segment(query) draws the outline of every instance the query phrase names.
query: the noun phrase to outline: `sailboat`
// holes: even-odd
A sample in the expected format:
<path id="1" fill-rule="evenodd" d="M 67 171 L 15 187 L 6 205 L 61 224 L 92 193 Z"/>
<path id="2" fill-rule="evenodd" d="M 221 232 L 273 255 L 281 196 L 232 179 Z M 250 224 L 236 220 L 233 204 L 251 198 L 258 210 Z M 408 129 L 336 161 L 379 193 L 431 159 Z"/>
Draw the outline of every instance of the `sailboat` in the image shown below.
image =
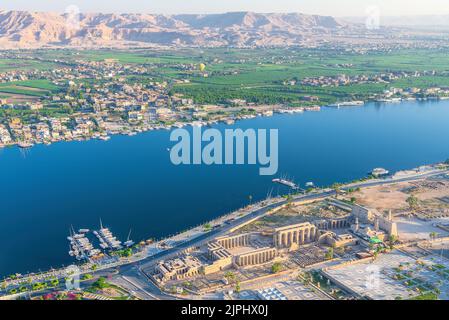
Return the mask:
<path id="1" fill-rule="evenodd" d="M 132 247 L 130 246 L 134 245 L 134 241 L 130 240 L 131 230 L 132 229 L 130 229 L 127 239 L 126 243 L 125 241 L 124 244 L 127 247 Z"/>

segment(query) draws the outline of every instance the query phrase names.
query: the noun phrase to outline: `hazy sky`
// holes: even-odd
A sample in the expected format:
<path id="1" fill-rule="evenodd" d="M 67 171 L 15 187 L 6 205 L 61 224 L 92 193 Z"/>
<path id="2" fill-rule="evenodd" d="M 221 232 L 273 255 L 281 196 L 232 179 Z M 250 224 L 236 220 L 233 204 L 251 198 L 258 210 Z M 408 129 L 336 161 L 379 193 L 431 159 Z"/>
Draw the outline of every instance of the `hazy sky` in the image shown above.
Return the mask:
<path id="1" fill-rule="evenodd" d="M 367 7 L 378 6 L 382 15 L 449 14 L 449 0 L 0 0 L 0 9 L 38 11 L 53 11 L 64 12 L 69 5 L 77 5 L 82 12 L 102 12 L 107 13 L 111 12 L 168 13 L 210 13 L 234 11 L 279 12 L 298 12 L 339 16 L 357 16 L 366 15 Z"/>

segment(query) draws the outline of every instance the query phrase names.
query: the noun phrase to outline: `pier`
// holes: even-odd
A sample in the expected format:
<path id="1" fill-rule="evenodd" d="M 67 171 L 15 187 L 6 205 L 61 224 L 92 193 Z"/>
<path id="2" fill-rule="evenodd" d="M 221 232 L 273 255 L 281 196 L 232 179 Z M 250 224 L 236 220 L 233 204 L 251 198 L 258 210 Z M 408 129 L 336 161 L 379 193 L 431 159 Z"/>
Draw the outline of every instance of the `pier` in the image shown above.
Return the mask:
<path id="1" fill-rule="evenodd" d="M 75 233 L 72 226 L 70 232 L 70 236 L 67 238 L 70 242 L 70 246 L 69 255 L 74 257 L 78 260 L 82 260 L 84 259 L 88 260 L 92 257 L 102 252 L 98 249 L 95 249 L 93 245 L 86 236 L 86 229 L 80 229 L 79 233 Z"/>
<path id="2" fill-rule="evenodd" d="M 101 220 L 100 221 L 100 230 L 96 231 L 93 232 L 100 242 L 100 247 L 103 249 L 117 250 L 122 249 L 122 245 L 121 241 L 117 240 L 117 239 L 108 228 L 103 227 Z"/>

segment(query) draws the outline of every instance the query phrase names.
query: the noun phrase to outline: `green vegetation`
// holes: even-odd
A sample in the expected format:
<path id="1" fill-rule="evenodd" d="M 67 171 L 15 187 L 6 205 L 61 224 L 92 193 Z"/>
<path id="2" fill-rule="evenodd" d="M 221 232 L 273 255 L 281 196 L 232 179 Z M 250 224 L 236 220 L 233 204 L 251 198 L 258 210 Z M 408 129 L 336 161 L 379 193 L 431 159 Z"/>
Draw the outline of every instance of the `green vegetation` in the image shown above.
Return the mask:
<path id="1" fill-rule="evenodd" d="M 37 282 L 32 284 L 32 289 L 33 291 L 37 291 L 42 290 L 48 287 L 49 286 L 45 283 L 44 283 Z"/>
<path id="2" fill-rule="evenodd" d="M 429 235 L 430 239 L 434 240 L 435 239 L 438 237 L 438 233 L 436 232 L 431 232 Z"/>
<path id="3" fill-rule="evenodd" d="M 403 50 L 391 53 L 371 53 L 363 56 L 354 54 L 343 54 L 339 52 L 330 50 L 308 50 L 300 51 L 276 49 L 278 50 L 254 50 L 252 58 L 247 60 L 238 58 L 246 57 L 247 52 L 236 50 L 228 52 L 226 56 L 220 56 L 224 62 L 220 64 L 214 64 L 208 66 L 211 75 L 207 78 L 197 77 L 190 78 L 191 82 L 187 84 L 178 84 L 173 87 L 172 94 L 179 93 L 194 99 L 198 103 L 223 103 L 229 99 L 243 99 L 249 102 L 270 104 L 277 103 L 288 103 L 293 105 L 301 101 L 301 96 L 312 95 L 320 97 L 321 103 L 332 103 L 337 100 L 356 99 L 364 99 L 372 94 L 379 93 L 390 87 L 406 88 L 411 86 L 421 88 L 433 86 L 449 86 L 449 81 L 447 77 L 439 76 L 397 80 L 389 84 L 357 84 L 338 87 L 310 87 L 301 85 L 300 81 L 307 77 L 330 76 L 345 74 L 350 76 L 363 74 L 370 75 L 384 72 L 403 71 L 420 71 L 431 70 L 444 71 L 449 70 L 449 65 L 444 59 L 444 53 L 425 50 Z M 296 85 L 287 86 L 283 83 L 288 80 L 296 80 Z M 203 56 L 214 55 L 214 50 L 207 50 Z M 336 64 L 352 64 L 352 67 L 341 67 Z M 303 100 L 301 105 L 308 105 Z"/>
<path id="4" fill-rule="evenodd" d="M 58 92 L 61 89 L 47 80 L 30 80 L 28 81 L 18 81 L 12 82 L 0 83 L 0 93 L 7 93 L 21 95 L 30 96 L 43 97 L 52 93 Z"/>
<path id="5" fill-rule="evenodd" d="M 237 281 L 235 285 L 235 291 L 236 293 L 240 293 L 241 290 L 241 286 L 239 281 Z"/>
<path id="6" fill-rule="evenodd" d="M 92 279 L 93 278 L 92 274 L 83 274 L 81 280 L 85 281 L 88 280 Z"/>
<path id="7" fill-rule="evenodd" d="M 235 281 L 237 278 L 235 274 L 233 272 L 229 271 L 227 272 L 226 272 L 224 276 L 226 280 L 230 283 Z"/>
<path id="8" fill-rule="evenodd" d="M 58 286 L 59 284 L 59 280 L 55 278 L 54 278 L 50 280 L 49 285 L 49 286 L 54 287 Z"/>
<path id="9" fill-rule="evenodd" d="M 434 292 L 427 292 L 429 293 L 425 293 L 411 299 L 412 300 L 438 300 L 438 294 Z"/>
<path id="10" fill-rule="evenodd" d="M 145 85 L 155 82 L 166 82 L 168 96 L 181 95 L 186 98 L 192 98 L 196 104 L 221 104 L 227 107 L 236 107 L 235 103 L 229 100 L 241 99 L 254 104 L 283 104 L 293 107 L 317 105 L 325 105 L 339 101 L 354 100 L 364 100 L 391 87 L 402 88 L 416 87 L 421 88 L 449 86 L 449 78 L 440 72 L 449 72 L 449 64 L 446 51 L 433 49 L 405 49 L 387 52 L 370 52 L 363 55 L 331 49 L 296 49 L 292 48 L 250 49 L 211 48 L 201 50 L 184 48 L 176 50 L 87 50 L 83 51 L 65 50 L 48 50 L 30 51 L 29 56 L 40 59 L 0 59 L 0 72 L 15 70 L 48 70 L 70 66 L 75 69 L 79 60 L 92 61 L 103 61 L 110 58 L 119 63 L 146 68 L 142 74 L 128 73 L 115 77 L 128 84 L 139 83 Z M 43 102 L 43 108 L 38 110 L 0 110 L 0 120 L 17 117 L 26 123 L 35 123 L 40 116 L 55 118 L 67 116 L 80 111 L 84 101 L 54 101 L 50 98 L 57 93 L 62 97 L 66 95 L 83 100 L 82 92 L 65 84 L 60 86 L 43 77 L 38 79 L 0 83 L 0 97 L 16 100 L 18 104 L 25 102 Z M 427 75 L 417 78 L 408 77 L 395 80 L 390 83 L 361 83 L 331 87 L 309 86 L 300 83 L 307 77 L 372 75 L 398 71 L 428 71 L 433 70 L 441 73 L 434 76 Z M 72 80 L 76 83 L 90 89 L 109 80 L 81 78 Z M 228 111 L 237 115 L 251 115 L 256 113 L 256 109 L 246 106 Z M 204 63 L 206 69 L 201 73 L 199 66 Z M 317 97 L 318 101 L 305 99 L 310 96 Z M 162 123 L 169 126 L 170 120 Z M 217 111 L 226 115 L 227 111 Z M 63 64 L 54 61 L 65 61 Z M 251 204 L 253 198 L 248 198 Z"/>
<path id="11" fill-rule="evenodd" d="M 91 288 L 97 291 L 98 290 L 100 290 L 111 287 L 112 286 L 108 283 L 107 283 L 105 278 L 104 277 L 100 277 L 97 281 L 92 284 Z"/>
<path id="12" fill-rule="evenodd" d="M 397 236 L 393 235 L 390 235 L 389 238 L 389 246 L 390 250 L 393 250 L 394 249 L 394 245 L 397 241 L 397 239 L 398 241 Z"/>
<path id="13" fill-rule="evenodd" d="M 272 273 L 278 273 L 282 271 L 283 269 L 283 265 L 281 263 L 277 262 L 273 264 L 271 268 Z"/>
<path id="14" fill-rule="evenodd" d="M 133 252 L 131 248 L 127 248 L 125 249 L 119 250 L 114 252 L 114 253 L 112 254 L 117 255 L 121 257 L 128 257 L 132 256 Z"/>
<path id="15" fill-rule="evenodd" d="M 416 210 L 419 206 L 419 199 L 415 196 L 413 195 L 406 199 L 406 200 L 411 210 Z"/>
<path id="16" fill-rule="evenodd" d="M 334 257 L 334 248 L 330 247 L 327 251 L 325 255 L 325 259 L 328 260 L 332 260 Z"/>

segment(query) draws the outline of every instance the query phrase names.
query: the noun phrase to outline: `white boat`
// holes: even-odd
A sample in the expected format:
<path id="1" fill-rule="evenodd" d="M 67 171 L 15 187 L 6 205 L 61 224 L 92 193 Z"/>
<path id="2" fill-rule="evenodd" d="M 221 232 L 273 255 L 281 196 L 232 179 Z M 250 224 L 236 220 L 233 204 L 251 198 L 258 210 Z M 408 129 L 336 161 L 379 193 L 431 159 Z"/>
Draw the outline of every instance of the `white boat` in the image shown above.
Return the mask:
<path id="1" fill-rule="evenodd" d="M 314 188 L 315 186 L 313 182 L 308 182 L 304 185 L 308 188 Z"/>
<path id="2" fill-rule="evenodd" d="M 389 171 L 383 168 L 376 168 L 372 170 L 371 175 L 375 177 L 379 177 L 388 175 L 389 173 Z"/>
<path id="3" fill-rule="evenodd" d="M 18 144 L 19 148 L 30 148 L 34 146 L 35 145 L 29 142 L 19 142 Z"/>
<path id="4" fill-rule="evenodd" d="M 132 247 L 130 246 L 134 245 L 134 241 L 130 240 L 129 240 L 125 242 L 124 241 L 124 245 L 127 247 Z"/>
<path id="5" fill-rule="evenodd" d="M 298 187 L 294 182 L 284 179 L 273 179 L 272 182 L 275 183 L 281 184 L 289 187 L 293 189 L 298 189 Z"/>
<path id="6" fill-rule="evenodd" d="M 329 105 L 329 107 L 335 107 L 337 108 L 344 107 L 361 106 L 365 104 L 365 102 L 363 101 L 349 101 L 347 102 L 341 102 Z"/>

